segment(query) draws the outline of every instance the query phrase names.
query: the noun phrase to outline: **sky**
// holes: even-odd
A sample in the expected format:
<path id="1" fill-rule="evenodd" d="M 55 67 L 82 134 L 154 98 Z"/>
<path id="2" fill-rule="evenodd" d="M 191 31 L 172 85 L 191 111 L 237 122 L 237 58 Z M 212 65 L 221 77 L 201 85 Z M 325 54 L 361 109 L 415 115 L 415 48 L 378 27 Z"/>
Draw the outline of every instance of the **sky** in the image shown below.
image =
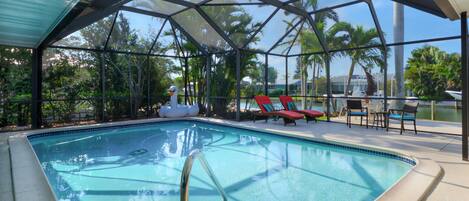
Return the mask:
<path id="1" fill-rule="evenodd" d="M 460 32 L 460 26 L 459 21 L 452 21 L 445 19 L 405 6 L 405 22 L 404 41 L 410 41 L 451 36 L 457 36 Z M 297 16 L 286 13 L 281 10 L 269 21 L 261 31 L 259 36 L 260 40 L 251 47 L 267 51 L 286 31 L 287 25 L 283 22 L 286 18 L 289 22 Z M 367 4 L 363 3 L 353 5 L 336 9 L 335 10 L 339 17 L 339 21 L 347 22 L 355 26 L 359 25 L 369 29 L 375 27 L 374 23 L 369 10 Z M 141 37 L 148 37 L 156 35 L 162 24 L 163 19 L 123 11 L 125 16 L 129 19 L 131 27 L 137 31 Z M 374 0 L 373 2 L 387 43 L 393 43 L 393 2 L 390 0 Z M 450 53 L 456 52 L 460 54 L 460 41 L 456 40 L 408 45 L 404 46 L 404 62 L 410 55 L 412 50 L 427 44 L 434 45 Z M 247 13 L 252 14 L 254 22 L 264 22 L 276 8 L 271 6 L 243 6 Z M 347 74 L 351 62 L 349 58 L 335 58 L 331 63 L 331 77 Z M 280 84 L 285 83 L 285 57 L 269 56 L 269 66 L 278 69 L 278 77 L 276 82 Z M 348 2 L 353 0 L 319 0 L 319 8 L 323 7 Z M 295 82 L 292 77 L 296 67 L 296 58 L 289 58 L 289 83 Z M 388 60 L 388 75 L 394 74 L 394 59 L 393 48 L 391 48 L 391 54 Z M 167 43 L 172 42 L 173 38 L 169 36 L 159 40 L 160 42 Z M 355 74 L 363 74 L 359 68 Z M 258 59 L 263 61 L 264 57 L 259 56 Z M 298 49 L 292 49 L 292 52 L 298 52 Z M 328 26 L 333 25 L 330 22 Z"/>
<path id="2" fill-rule="evenodd" d="M 452 21 L 445 19 L 405 6 L 404 11 L 404 17 L 405 21 L 404 28 L 404 41 L 410 41 L 427 39 L 451 36 L 456 36 L 460 34 L 460 26 L 459 21 Z M 375 26 L 365 3 L 361 3 L 353 6 L 345 7 L 335 10 L 339 16 L 339 20 L 351 23 L 353 25 L 360 25 L 366 28 L 372 28 Z M 386 43 L 393 43 L 393 2 L 389 0 L 374 0 L 373 2 L 376 10 L 379 22 L 385 35 Z M 422 43 L 404 46 L 404 61 L 407 61 L 413 49 L 421 47 L 425 45 L 434 45 L 447 52 L 452 53 L 460 53 L 460 40 L 455 40 L 427 43 Z M 331 77 L 347 74 L 351 62 L 349 58 L 335 58 L 331 63 Z M 285 65 L 285 59 L 280 57 L 269 57 L 269 65 L 274 66 L 282 66 L 282 70 Z M 394 74 L 394 51 L 391 46 L 391 52 L 388 59 L 388 75 Z M 296 62 L 294 57 L 289 60 L 289 68 L 294 68 L 289 70 L 289 83 L 295 82 L 292 78 Z M 277 83 L 285 83 L 284 74 L 278 77 Z M 363 75 L 363 72 L 358 69 L 355 74 L 359 74 Z M 343 0 L 339 2 L 346 2 Z"/>

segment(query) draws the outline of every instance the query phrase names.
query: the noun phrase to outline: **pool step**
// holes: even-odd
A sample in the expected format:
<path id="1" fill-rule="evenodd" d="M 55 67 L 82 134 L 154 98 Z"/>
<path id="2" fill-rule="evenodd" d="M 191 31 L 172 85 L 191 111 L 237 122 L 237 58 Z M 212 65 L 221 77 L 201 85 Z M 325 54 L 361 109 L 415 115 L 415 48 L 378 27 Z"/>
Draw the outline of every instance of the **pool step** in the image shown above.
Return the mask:
<path id="1" fill-rule="evenodd" d="M 9 147 L 7 142 L 7 138 L 6 136 L 2 136 L 1 138 L 0 136 L 0 174 L 2 179 L 0 179 L 0 200 L 3 201 L 14 201 L 13 190 L 11 171 L 10 155 L 9 151 Z"/>
<path id="2" fill-rule="evenodd" d="M 18 135 L 14 136 L 9 136 L 8 142 L 10 149 L 13 184 L 13 190 L 15 201 L 52 201 L 57 200 L 49 184 L 41 166 L 30 145 L 26 137 L 22 135 Z"/>

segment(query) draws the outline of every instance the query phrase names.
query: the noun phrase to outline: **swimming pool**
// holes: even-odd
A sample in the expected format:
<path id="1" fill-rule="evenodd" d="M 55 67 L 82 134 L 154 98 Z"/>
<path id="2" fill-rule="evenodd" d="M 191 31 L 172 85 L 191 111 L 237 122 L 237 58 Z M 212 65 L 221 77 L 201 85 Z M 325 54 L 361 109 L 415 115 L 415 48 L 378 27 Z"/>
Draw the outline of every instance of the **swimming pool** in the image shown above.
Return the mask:
<path id="1" fill-rule="evenodd" d="M 261 201 L 346 200 L 374 200 L 406 174 L 413 166 L 412 161 L 405 158 L 394 155 L 286 137 L 237 128 L 195 121 L 171 121 L 144 124 L 43 134 L 28 136 L 33 148 L 58 199 L 63 200 L 179 200 L 179 185 L 181 173 L 187 155 L 194 149 L 201 149 L 228 196 L 228 200 L 243 201 L 257 200 Z M 210 201 L 222 199 L 199 163 L 195 162 L 192 171 L 190 185 L 190 200 Z"/>

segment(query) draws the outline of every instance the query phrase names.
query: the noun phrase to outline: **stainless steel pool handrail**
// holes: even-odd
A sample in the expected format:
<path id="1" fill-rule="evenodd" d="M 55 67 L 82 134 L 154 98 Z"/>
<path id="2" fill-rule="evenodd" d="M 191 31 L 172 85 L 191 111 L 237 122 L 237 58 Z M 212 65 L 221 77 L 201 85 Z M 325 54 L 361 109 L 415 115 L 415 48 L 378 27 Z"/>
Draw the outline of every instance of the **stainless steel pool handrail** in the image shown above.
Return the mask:
<path id="1" fill-rule="evenodd" d="M 227 196 L 220 183 L 216 177 L 204 156 L 204 155 L 200 150 L 196 149 L 189 154 L 185 161 L 181 176 L 180 189 L 180 201 L 189 201 L 189 182 L 191 171 L 193 164 L 193 162 L 198 158 L 203 168 L 210 178 L 215 185 L 216 188 L 222 197 L 223 201 L 227 201 Z"/>

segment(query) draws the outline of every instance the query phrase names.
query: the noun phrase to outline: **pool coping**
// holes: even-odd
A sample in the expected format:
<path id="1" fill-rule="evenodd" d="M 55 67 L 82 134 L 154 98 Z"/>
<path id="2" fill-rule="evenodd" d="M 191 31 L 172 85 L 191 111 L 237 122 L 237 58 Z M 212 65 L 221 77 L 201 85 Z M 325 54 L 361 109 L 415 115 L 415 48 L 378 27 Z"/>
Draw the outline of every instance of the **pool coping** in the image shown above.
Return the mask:
<path id="1" fill-rule="evenodd" d="M 239 122 L 209 118 L 193 117 L 187 118 L 168 118 L 164 119 L 160 118 L 103 123 L 90 125 L 76 126 L 15 132 L 9 137 L 8 142 L 10 146 L 11 165 L 12 169 L 13 190 L 16 201 L 25 200 L 29 200 L 46 201 L 57 200 L 52 188 L 28 139 L 28 136 L 45 133 L 109 127 L 161 122 L 180 120 L 189 120 L 217 124 L 223 126 L 227 126 L 283 136 L 290 137 L 316 142 L 348 147 L 367 150 L 389 154 L 405 158 L 412 160 L 416 163 L 407 174 L 402 177 L 393 185 L 380 195 L 376 200 L 382 201 L 393 200 L 424 200 L 433 190 L 442 178 L 444 174 L 443 170 L 437 163 L 430 159 L 419 159 L 415 157 L 410 153 L 395 149 L 347 142 L 343 141 L 321 139 L 310 135 L 260 128 L 244 125 Z M 25 175 L 29 176 L 25 180 Z"/>

